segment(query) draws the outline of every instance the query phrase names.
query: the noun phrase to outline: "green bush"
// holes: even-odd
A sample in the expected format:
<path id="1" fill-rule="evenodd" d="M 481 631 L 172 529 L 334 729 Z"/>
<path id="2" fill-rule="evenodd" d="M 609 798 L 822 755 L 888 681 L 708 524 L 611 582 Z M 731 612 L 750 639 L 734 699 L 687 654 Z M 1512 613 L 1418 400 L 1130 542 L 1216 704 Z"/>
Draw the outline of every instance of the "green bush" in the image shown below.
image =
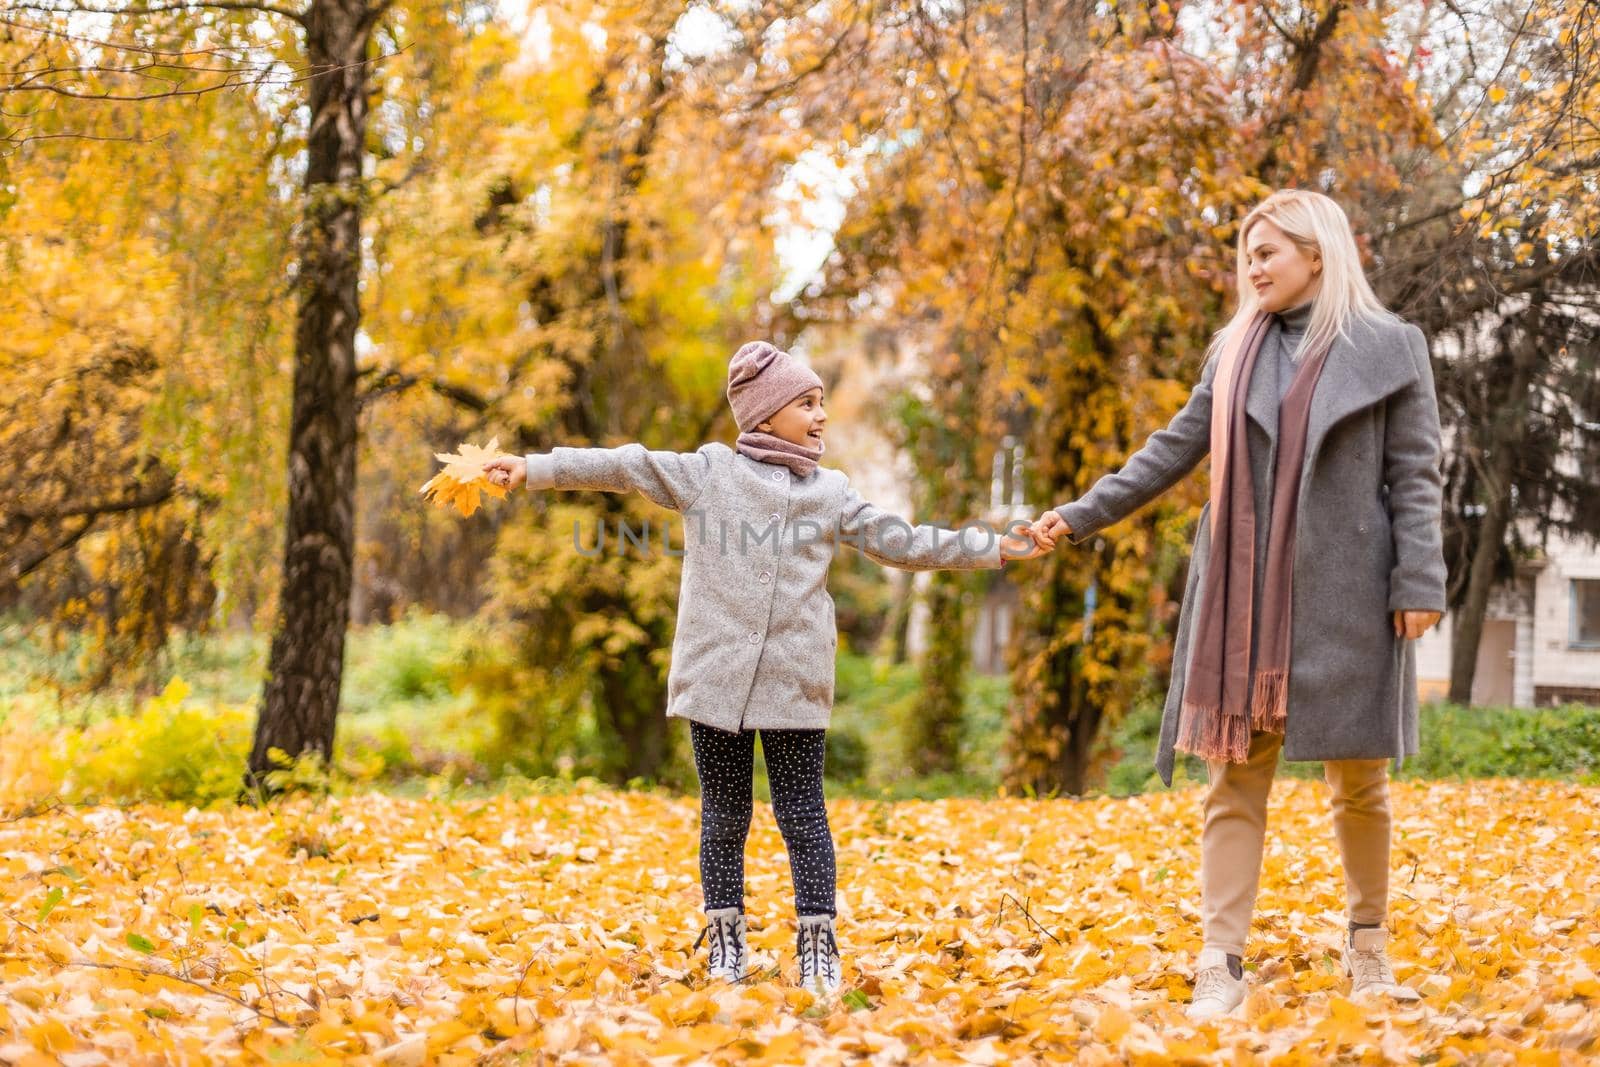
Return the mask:
<path id="1" fill-rule="evenodd" d="M 465 647 L 450 668 L 451 685 L 463 694 L 464 706 L 457 720 L 469 735 L 468 750 L 493 776 L 514 775 L 530 778 L 554 777 L 570 781 L 591 776 L 600 777 L 605 768 L 602 733 L 590 699 L 580 692 L 588 679 L 558 669 L 546 672 L 533 667 L 520 656 L 509 633 L 485 633 Z M 573 686 L 573 694 L 555 692 L 560 686 Z M 577 706 L 576 714 L 563 713 L 562 708 Z"/>
<path id="2" fill-rule="evenodd" d="M 335 747 L 335 769 L 344 775 L 393 783 L 411 777 L 441 776 L 452 781 L 483 781 L 499 768 L 492 762 L 494 725 L 481 706 L 474 684 L 476 664 L 496 660 L 498 646 L 493 629 L 483 622 L 457 620 L 412 609 L 394 623 L 351 631 L 341 696 L 342 707 Z"/>
<path id="3" fill-rule="evenodd" d="M 1141 701 L 1102 739 L 1103 752 L 1112 760 L 1106 768 L 1104 788 L 1109 795 L 1124 796 L 1165 789 L 1154 768 L 1163 707 L 1162 698 L 1155 696 Z M 1204 762 L 1193 757 L 1180 754 L 1174 772 L 1174 787 L 1207 780 Z"/>
<path id="4" fill-rule="evenodd" d="M 235 798 L 240 790 L 252 737 L 254 714 L 243 706 L 188 704 L 189 687 L 176 679 L 132 716 L 105 718 L 81 730 L 63 729 L 51 739 L 50 765 L 61 782 L 61 795 L 72 800 L 161 800 L 203 805 Z"/>
<path id="5" fill-rule="evenodd" d="M 865 741 L 858 732 L 848 729 L 829 729 L 826 738 L 825 771 L 826 777 L 843 783 L 858 784 L 865 781 L 870 765 L 870 754 Z"/>
<path id="6" fill-rule="evenodd" d="M 1464 707 L 1450 704 L 1425 705 L 1420 720 L 1420 754 L 1403 762 L 1399 776 L 1406 778 L 1479 778 L 1483 777 L 1586 778 L 1600 774 L 1600 707 L 1577 705 L 1555 708 Z"/>
<path id="7" fill-rule="evenodd" d="M 915 702 L 919 687 L 915 668 L 909 665 L 896 665 L 841 649 L 837 659 L 834 706 L 829 731 L 829 762 L 826 768 L 827 779 L 846 790 L 868 790 L 902 765 L 899 727 L 905 706 Z M 855 754 L 850 761 L 832 762 L 835 749 Z"/>
<path id="8" fill-rule="evenodd" d="M 1011 696 L 1010 676 L 1006 675 L 985 675 L 973 674 L 969 676 L 964 708 L 960 766 L 968 779 L 981 785 L 978 791 L 987 793 L 997 789 L 1004 773 L 1004 749 L 1007 713 Z"/>
<path id="9" fill-rule="evenodd" d="M 398 702 L 436 699 L 452 692 L 451 675 L 472 643 L 482 636 L 477 627 L 437 615 L 412 609 L 394 624 L 351 630 L 341 693 L 342 708 L 359 713 L 382 709 Z"/>
<path id="10" fill-rule="evenodd" d="M 166 652 L 173 675 L 184 679 L 196 699 L 212 699 L 228 703 L 248 703 L 258 700 L 263 693 L 270 642 L 270 634 L 242 631 L 225 631 L 200 635 L 178 632 L 170 639 Z"/>
<path id="11" fill-rule="evenodd" d="M 1600 776 L 1600 708 L 1578 705 L 1556 708 L 1465 707 L 1448 704 L 1428 704 L 1419 709 L 1420 754 L 1402 762 L 1396 777 L 1406 779 L 1464 779 L 1498 777 L 1575 779 L 1589 780 Z M 1106 792 L 1120 796 L 1163 788 L 1153 768 L 1162 711 L 1160 702 L 1154 700 L 1141 704 L 1112 731 L 1106 743 L 1116 757 L 1107 774 Z M 1207 780 L 1203 761 L 1180 754 L 1174 776 L 1174 786 Z M 1280 761 L 1278 774 L 1288 777 L 1321 777 L 1321 763 Z"/>
<path id="12" fill-rule="evenodd" d="M 841 651 L 838 658 L 833 716 L 829 736 L 828 780 L 845 792 L 897 798 L 920 798 L 993 793 L 1000 781 L 1005 712 L 1009 699 L 1009 678 L 972 674 L 968 679 L 956 773 L 917 777 L 907 771 L 903 752 L 908 719 L 918 713 L 921 697 L 919 669 L 913 663 L 893 664 L 878 658 Z M 834 763 L 834 749 L 856 754 Z"/>

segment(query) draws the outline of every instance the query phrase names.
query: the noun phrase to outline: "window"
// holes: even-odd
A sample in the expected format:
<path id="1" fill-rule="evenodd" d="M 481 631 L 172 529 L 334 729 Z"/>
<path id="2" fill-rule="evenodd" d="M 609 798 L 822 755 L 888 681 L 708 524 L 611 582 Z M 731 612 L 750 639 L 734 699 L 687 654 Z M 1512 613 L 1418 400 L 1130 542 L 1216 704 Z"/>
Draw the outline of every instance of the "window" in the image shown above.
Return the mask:
<path id="1" fill-rule="evenodd" d="M 1571 646 L 1577 648 L 1600 649 L 1600 579 L 1574 579 L 1571 583 L 1572 596 L 1571 629 Z"/>

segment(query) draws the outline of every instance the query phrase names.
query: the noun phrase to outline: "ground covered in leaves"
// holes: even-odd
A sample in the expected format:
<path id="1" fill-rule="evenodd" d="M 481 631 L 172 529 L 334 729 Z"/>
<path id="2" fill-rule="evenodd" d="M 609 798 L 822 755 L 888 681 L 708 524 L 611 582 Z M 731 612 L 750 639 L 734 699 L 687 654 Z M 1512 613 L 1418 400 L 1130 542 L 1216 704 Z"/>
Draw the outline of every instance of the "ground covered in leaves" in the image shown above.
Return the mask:
<path id="1" fill-rule="evenodd" d="M 1343 924 L 1341 876 L 1320 785 L 1279 783 L 1250 963 L 1255 984 L 1242 1018 L 1195 1030 L 1181 1016 L 1197 941 L 1198 793 L 1117 799 L 831 803 L 839 854 L 847 995 L 826 1007 L 792 985 L 792 921 L 786 860 L 769 809 L 758 808 L 747 873 L 756 980 L 736 988 L 709 986 L 691 946 L 699 926 L 694 800 L 596 791 L 472 800 L 403 800 L 381 794 L 209 811 L 159 807 L 57 809 L 0 823 L 0 892 L 6 927 L 0 963 L 0 1062 L 63 1065 L 350 1060 L 373 1063 L 692 1062 L 1302 1062 L 1581 1063 L 1600 1054 L 1600 790 L 1551 783 L 1396 784 L 1393 950 L 1401 977 L 1425 994 L 1421 1006 L 1351 1003 L 1331 952 Z"/>

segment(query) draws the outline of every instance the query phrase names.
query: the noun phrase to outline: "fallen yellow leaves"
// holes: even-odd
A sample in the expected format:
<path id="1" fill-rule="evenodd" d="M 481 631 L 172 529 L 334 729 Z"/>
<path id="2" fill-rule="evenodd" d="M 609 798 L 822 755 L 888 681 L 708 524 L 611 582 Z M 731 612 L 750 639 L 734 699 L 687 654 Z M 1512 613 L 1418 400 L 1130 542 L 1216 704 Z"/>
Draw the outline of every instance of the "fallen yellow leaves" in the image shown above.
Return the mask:
<path id="1" fill-rule="evenodd" d="M 792 985 L 793 920 L 786 856 L 767 808 L 752 829 L 747 882 L 756 979 L 738 988 L 708 985 L 690 946 L 700 925 L 696 803 L 668 796 L 603 792 L 431 802 L 378 795 L 287 803 L 276 809 L 68 808 L 0 823 L 0 894 L 8 921 L 0 964 L 0 1062 L 108 1064 L 239 1062 L 500 1063 L 546 1060 L 640 1064 L 901 1062 L 1262 1063 L 1393 1062 L 1583 1064 L 1600 1052 L 1600 789 L 1527 782 L 1395 785 L 1394 955 L 1400 978 L 1425 994 L 1420 1005 L 1353 1003 L 1331 950 L 1344 927 L 1342 878 L 1320 784 L 1279 782 L 1250 958 L 1254 986 L 1239 1019 L 1196 1030 L 1182 1018 L 1198 933 L 1198 793 L 1081 801 L 956 800 L 928 803 L 834 802 L 848 993 L 830 1008 Z M 324 840 L 325 854 L 306 856 L 302 841 Z"/>
<path id="2" fill-rule="evenodd" d="M 435 453 L 435 458 L 446 464 L 445 468 L 428 480 L 418 492 L 440 506 L 454 506 L 463 517 L 472 515 L 480 505 L 480 494 L 486 494 L 496 499 L 505 499 L 507 490 L 490 482 L 482 470 L 484 464 L 501 456 L 496 436 L 484 448 L 463 442 L 456 454 Z"/>

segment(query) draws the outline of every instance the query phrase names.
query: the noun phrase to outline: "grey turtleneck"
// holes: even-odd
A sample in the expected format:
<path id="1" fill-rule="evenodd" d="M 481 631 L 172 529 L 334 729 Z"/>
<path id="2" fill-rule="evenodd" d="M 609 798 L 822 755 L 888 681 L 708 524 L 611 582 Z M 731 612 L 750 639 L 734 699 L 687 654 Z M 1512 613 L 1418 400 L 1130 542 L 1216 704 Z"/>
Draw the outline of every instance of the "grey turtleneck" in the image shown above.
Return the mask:
<path id="1" fill-rule="evenodd" d="M 1310 322 L 1313 304 L 1309 302 L 1276 314 L 1263 343 L 1266 349 L 1261 355 L 1270 359 L 1276 369 L 1278 396 L 1281 404 L 1300 366 L 1295 357 L 1303 341 Z"/>

